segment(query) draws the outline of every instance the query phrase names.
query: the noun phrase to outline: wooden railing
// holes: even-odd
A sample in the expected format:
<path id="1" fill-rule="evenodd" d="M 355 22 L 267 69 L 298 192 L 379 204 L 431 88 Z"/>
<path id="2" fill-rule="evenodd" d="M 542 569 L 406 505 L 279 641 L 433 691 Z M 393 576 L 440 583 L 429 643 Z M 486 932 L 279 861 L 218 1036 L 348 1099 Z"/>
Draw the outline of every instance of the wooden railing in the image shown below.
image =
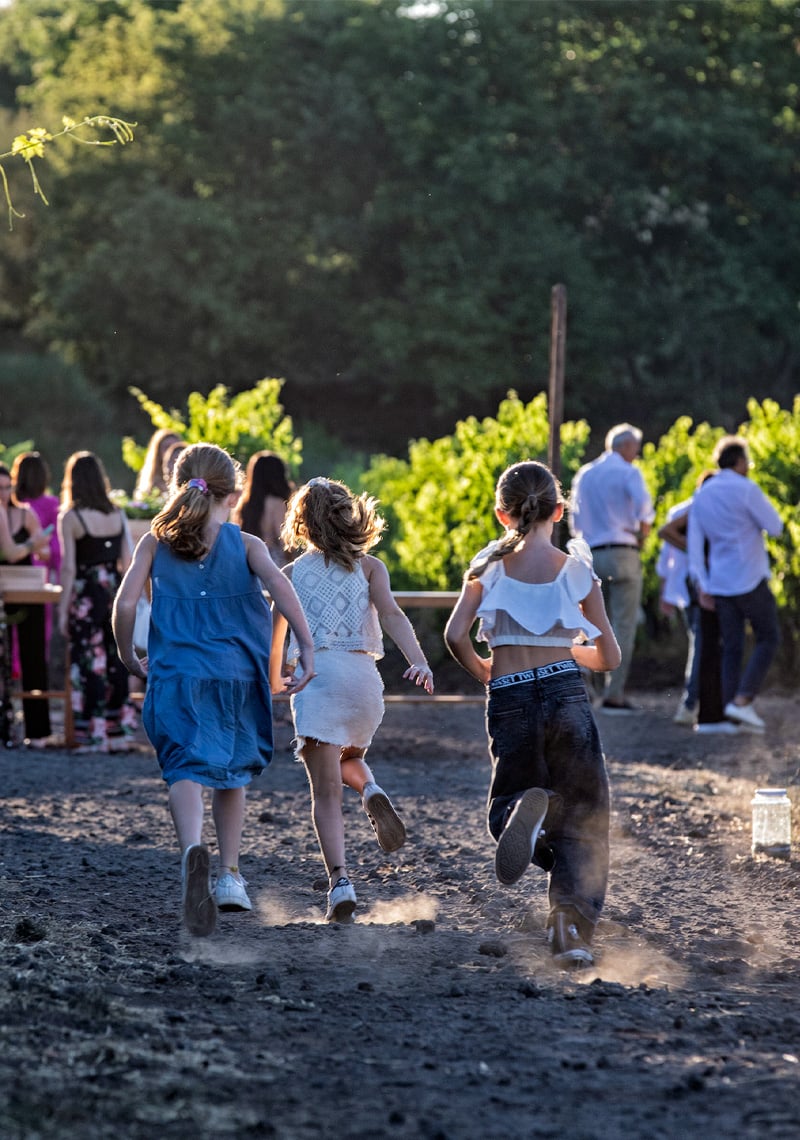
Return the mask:
<path id="1" fill-rule="evenodd" d="M 384 700 L 388 703 L 434 702 L 442 704 L 466 704 L 485 703 L 485 694 L 478 685 L 474 686 L 474 690 L 463 694 L 439 694 L 435 693 L 431 696 L 422 692 L 415 686 L 408 685 L 406 689 L 396 694 L 384 694 Z M 458 591 L 394 591 L 393 596 L 402 609 L 425 608 L 443 608 L 452 609 L 460 595 Z"/>

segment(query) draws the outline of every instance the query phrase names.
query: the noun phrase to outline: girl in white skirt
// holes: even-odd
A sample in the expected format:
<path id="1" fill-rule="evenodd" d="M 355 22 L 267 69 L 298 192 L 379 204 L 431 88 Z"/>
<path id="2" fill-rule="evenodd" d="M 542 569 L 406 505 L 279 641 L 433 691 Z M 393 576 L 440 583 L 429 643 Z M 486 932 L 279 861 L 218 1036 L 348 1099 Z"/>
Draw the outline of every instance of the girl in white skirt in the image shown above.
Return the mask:
<path id="1" fill-rule="evenodd" d="M 410 663 L 403 677 L 433 693 L 433 675 L 409 620 L 394 600 L 386 565 L 367 552 L 379 541 L 385 521 L 377 514 L 377 502 L 366 495 L 355 496 L 342 482 L 316 477 L 291 496 L 281 537 L 286 548 L 305 551 L 283 570 L 299 597 L 314 640 L 316 674 L 308 686 L 291 697 L 298 756 L 305 764 L 312 795 L 312 817 L 329 880 L 327 921 L 351 921 L 357 898 L 347 874 L 341 789 L 345 785 L 357 791 L 383 851 L 395 851 L 405 842 L 405 828 L 386 793 L 376 784 L 364 757 L 384 713 L 383 684 L 375 662 L 383 655 L 382 627 Z M 287 621 L 275 612 L 270 672 L 272 693 L 283 693 L 297 668 L 298 654 L 293 635 L 286 649 Z"/>

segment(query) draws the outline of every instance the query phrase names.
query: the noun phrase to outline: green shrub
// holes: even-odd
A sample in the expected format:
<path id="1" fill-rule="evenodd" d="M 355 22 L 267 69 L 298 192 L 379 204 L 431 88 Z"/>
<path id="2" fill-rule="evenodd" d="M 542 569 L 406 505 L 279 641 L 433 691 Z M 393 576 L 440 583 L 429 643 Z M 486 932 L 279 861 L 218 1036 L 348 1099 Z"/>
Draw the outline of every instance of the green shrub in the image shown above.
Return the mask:
<path id="1" fill-rule="evenodd" d="M 453 435 L 430 441 L 423 439 L 410 443 L 408 461 L 382 456 L 376 457 L 362 479 L 362 487 L 378 498 L 389 528 L 381 554 L 388 566 L 395 586 L 408 589 L 457 590 L 467 565 L 476 552 L 501 533 L 493 512 L 497 476 L 510 464 L 529 458 L 546 461 L 549 435 L 546 396 L 542 393 L 525 405 L 513 390 L 499 406 L 497 416 L 479 420 L 472 416 L 456 424 Z M 583 421 L 561 426 L 561 462 L 565 483 L 572 482 L 589 435 L 589 426 Z"/>
<path id="2" fill-rule="evenodd" d="M 154 429 L 171 429 L 189 443 L 200 442 L 213 443 L 225 449 L 244 466 L 254 452 L 266 449 L 279 454 L 292 472 L 297 472 L 302 456 L 302 441 L 295 436 L 291 418 L 284 415 L 279 398 L 284 381 L 265 377 L 250 389 L 231 396 L 224 385 L 218 385 L 206 396 L 194 391 L 188 396 L 186 416 L 175 410 L 168 411 L 135 387 L 129 389 L 151 420 Z M 140 471 L 148 444 L 139 445 L 130 437 L 125 437 L 121 443 L 125 464 L 136 472 Z"/>

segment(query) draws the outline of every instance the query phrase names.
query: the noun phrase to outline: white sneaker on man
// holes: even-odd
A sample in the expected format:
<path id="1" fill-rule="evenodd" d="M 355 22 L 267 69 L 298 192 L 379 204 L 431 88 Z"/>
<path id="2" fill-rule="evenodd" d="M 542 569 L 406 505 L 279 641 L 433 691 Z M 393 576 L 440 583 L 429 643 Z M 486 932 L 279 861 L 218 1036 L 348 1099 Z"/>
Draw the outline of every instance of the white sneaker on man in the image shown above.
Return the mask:
<path id="1" fill-rule="evenodd" d="M 738 705 L 733 702 L 729 702 L 725 707 L 724 712 L 726 717 L 737 722 L 750 729 L 759 732 L 763 732 L 766 726 L 764 721 L 755 711 L 752 704 Z"/>
<path id="2" fill-rule="evenodd" d="M 699 722 L 694 725 L 694 732 L 701 734 L 711 734 L 738 735 L 740 731 L 739 725 L 726 720 L 718 722 Z"/>
<path id="3" fill-rule="evenodd" d="M 695 711 L 689 708 L 682 701 L 673 717 L 673 723 L 682 726 L 693 726 L 696 720 L 696 715 Z"/>

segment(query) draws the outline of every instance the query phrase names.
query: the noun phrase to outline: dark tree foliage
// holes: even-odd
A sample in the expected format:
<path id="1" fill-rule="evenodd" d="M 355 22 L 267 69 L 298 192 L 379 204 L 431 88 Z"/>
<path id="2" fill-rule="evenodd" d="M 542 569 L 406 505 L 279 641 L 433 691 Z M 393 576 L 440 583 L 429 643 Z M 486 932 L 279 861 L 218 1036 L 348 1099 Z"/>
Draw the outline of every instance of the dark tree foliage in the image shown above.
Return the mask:
<path id="1" fill-rule="evenodd" d="M 489 415 L 509 388 L 531 394 L 547 387 L 551 287 L 563 281 L 569 300 L 565 416 L 587 418 L 599 434 L 619 418 L 641 423 L 652 439 L 684 412 L 732 427 L 742 419 L 748 395 L 791 403 L 800 360 L 800 140 L 797 83 L 800 7 L 789 0 L 651 0 L 643 5 L 601 0 L 447 0 L 404 7 L 395 0 L 199 0 L 165 3 L 137 0 L 20 0 L 0 13 L 0 99 L 42 126 L 101 110 L 138 122 L 136 145 L 116 154 L 59 150 L 45 172 L 51 209 L 29 209 L 30 240 L 0 250 L 0 272 L 15 279 L 17 303 L 5 324 L 77 361 L 99 392 L 120 403 L 132 383 L 166 404 L 223 382 L 237 392 L 265 374 L 286 377 L 282 400 L 293 415 L 321 421 L 357 447 L 402 451 L 409 437 L 446 432 L 460 415 Z"/>

